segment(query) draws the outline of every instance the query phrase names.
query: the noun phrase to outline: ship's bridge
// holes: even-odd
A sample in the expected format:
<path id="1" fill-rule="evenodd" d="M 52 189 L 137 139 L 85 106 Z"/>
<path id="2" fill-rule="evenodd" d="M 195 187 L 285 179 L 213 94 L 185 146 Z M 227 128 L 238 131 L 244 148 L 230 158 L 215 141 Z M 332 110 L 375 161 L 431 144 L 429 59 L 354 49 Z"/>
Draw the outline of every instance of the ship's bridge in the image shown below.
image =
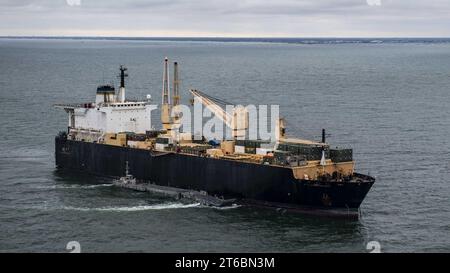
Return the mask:
<path id="1" fill-rule="evenodd" d="M 64 109 L 69 115 L 69 130 L 75 134 L 79 131 L 98 132 L 95 134 L 126 132 L 144 133 L 148 130 L 151 130 L 151 110 L 154 109 L 150 102 L 151 95 L 147 95 L 147 100 L 142 100 L 126 99 L 125 92 L 125 79 L 128 75 L 124 72 L 128 70 L 122 66 L 120 68 L 120 87 L 117 93 L 114 86 L 109 84 L 100 85 L 97 89 L 95 103 L 58 104 L 55 107 Z M 83 139 L 87 139 L 87 136 L 83 136 Z"/>

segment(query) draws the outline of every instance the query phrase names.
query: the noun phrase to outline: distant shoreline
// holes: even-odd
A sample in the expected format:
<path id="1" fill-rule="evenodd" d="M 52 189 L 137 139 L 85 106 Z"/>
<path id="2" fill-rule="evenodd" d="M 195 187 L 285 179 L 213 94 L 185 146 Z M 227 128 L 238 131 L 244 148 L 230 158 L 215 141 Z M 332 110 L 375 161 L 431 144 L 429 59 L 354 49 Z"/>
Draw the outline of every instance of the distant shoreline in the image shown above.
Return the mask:
<path id="1" fill-rule="evenodd" d="M 110 37 L 80 36 L 0 36 L 0 39 L 12 39 L 23 40 L 27 39 L 38 40 L 89 40 L 100 41 L 104 40 L 115 41 L 167 41 L 190 42 L 238 42 L 273 43 L 311 44 L 360 44 L 401 43 L 433 43 L 450 43 L 450 38 L 412 38 L 360 38 L 295 38 L 291 37 L 281 38 L 274 38 L 268 37 L 264 38 L 248 37 Z"/>

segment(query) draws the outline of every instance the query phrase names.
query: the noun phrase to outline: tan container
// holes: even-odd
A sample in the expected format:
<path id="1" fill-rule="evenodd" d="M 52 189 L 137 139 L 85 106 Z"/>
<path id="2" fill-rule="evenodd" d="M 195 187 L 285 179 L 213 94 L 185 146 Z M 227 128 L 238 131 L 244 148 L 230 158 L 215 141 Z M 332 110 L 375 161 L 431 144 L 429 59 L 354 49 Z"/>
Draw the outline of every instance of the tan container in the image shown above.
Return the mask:
<path id="1" fill-rule="evenodd" d="M 234 154 L 235 152 L 235 141 L 223 141 L 221 144 L 221 149 L 224 155 L 225 154 Z"/>
<path id="2" fill-rule="evenodd" d="M 138 148 L 141 149 L 151 149 L 152 147 L 152 142 L 150 141 L 142 141 L 138 143 Z"/>
<path id="3" fill-rule="evenodd" d="M 325 173 L 332 175 L 334 171 L 344 175 L 349 175 L 353 174 L 354 170 L 354 162 L 332 163 L 331 161 L 327 161 L 327 163 L 324 167 L 317 163 L 321 161 L 309 161 L 307 166 L 294 167 L 292 168 L 293 172 L 295 178 L 300 179 L 308 179 L 315 180 L 321 175 Z"/>
<path id="4" fill-rule="evenodd" d="M 139 141 L 128 141 L 128 143 L 127 143 L 129 147 L 134 148 L 138 148 L 139 144 Z"/>
<path id="5" fill-rule="evenodd" d="M 207 148 L 206 153 L 209 155 L 213 157 L 218 157 L 223 156 L 223 153 L 221 149 L 208 149 Z"/>
<path id="6" fill-rule="evenodd" d="M 117 139 L 121 141 L 125 141 L 127 137 L 126 133 L 118 133 L 117 135 Z"/>
<path id="7" fill-rule="evenodd" d="M 179 136 L 179 142 L 182 143 L 191 143 L 192 141 L 192 135 L 189 133 L 180 133 Z"/>
<path id="8" fill-rule="evenodd" d="M 106 133 L 105 136 L 105 144 L 117 146 L 126 146 L 127 142 L 127 139 L 126 134 L 122 133 L 117 134 L 111 133 Z"/>

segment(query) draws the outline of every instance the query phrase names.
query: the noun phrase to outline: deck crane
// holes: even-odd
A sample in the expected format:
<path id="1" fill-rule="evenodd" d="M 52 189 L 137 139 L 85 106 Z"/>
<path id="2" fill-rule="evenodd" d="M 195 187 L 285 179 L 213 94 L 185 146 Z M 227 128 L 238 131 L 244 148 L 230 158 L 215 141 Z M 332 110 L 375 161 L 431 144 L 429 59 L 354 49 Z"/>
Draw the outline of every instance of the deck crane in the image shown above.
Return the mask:
<path id="1" fill-rule="evenodd" d="M 171 113 L 170 94 L 169 79 L 168 62 L 168 58 L 166 57 L 164 61 L 163 83 L 162 97 L 161 112 L 161 121 L 162 125 L 165 130 L 170 131 L 172 127 L 172 123 L 170 115 Z"/>
<path id="2" fill-rule="evenodd" d="M 178 69 L 178 63 L 176 62 L 174 62 L 174 66 L 173 85 L 173 100 L 172 98 L 173 105 L 174 107 L 180 104 L 179 84 Z"/>
<path id="3" fill-rule="evenodd" d="M 204 106 L 209 109 L 212 113 L 229 127 L 232 131 L 232 138 L 238 139 L 245 138 L 248 127 L 248 113 L 245 107 L 241 106 L 236 106 L 231 113 L 227 112 L 221 105 L 225 106 L 228 105 L 233 105 L 226 102 L 208 95 L 198 90 L 192 89 L 188 91 L 193 95 L 194 99 L 199 99 Z"/>
<path id="4" fill-rule="evenodd" d="M 174 62 L 173 86 L 172 85 L 173 91 L 172 104 L 173 118 L 173 122 L 176 126 L 178 129 L 180 125 L 180 110 L 178 109 L 180 104 L 179 84 L 178 67 L 178 63 Z"/>
<path id="5" fill-rule="evenodd" d="M 215 98 L 198 90 L 192 89 L 188 91 L 193 95 L 194 99 L 200 99 L 202 104 L 212 112 L 217 117 L 227 125 L 232 131 L 232 137 L 235 139 L 241 139 L 245 138 L 249 125 L 249 115 L 247 109 L 243 106 L 236 106 L 231 113 L 227 112 L 221 105 L 233 105 L 220 99 Z M 285 138 L 285 122 L 283 118 L 277 119 L 276 128 L 276 137 L 275 135 L 277 141 L 281 139 Z"/>
<path id="6" fill-rule="evenodd" d="M 168 58 L 166 57 L 164 61 L 163 84 L 162 95 L 161 116 L 161 120 L 164 130 L 170 131 L 173 129 L 175 124 L 179 125 L 179 120 L 180 118 L 177 109 L 180 102 L 179 88 L 178 67 L 178 63 L 174 61 L 173 87 L 172 85 L 172 104 L 171 101 L 171 94 L 169 83 L 169 69 Z M 172 119 L 172 111 L 174 111 L 174 115 Z"/>

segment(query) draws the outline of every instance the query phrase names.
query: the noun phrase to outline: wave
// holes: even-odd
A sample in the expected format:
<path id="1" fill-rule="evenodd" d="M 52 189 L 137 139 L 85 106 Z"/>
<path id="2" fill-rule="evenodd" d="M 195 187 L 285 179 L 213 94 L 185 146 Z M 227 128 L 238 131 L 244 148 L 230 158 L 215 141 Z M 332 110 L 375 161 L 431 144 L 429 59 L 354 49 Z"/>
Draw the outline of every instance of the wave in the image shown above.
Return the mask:
<path id="1" fill-rule="evenodd" d="M 150 205 L 123 206 L 117 206 L 95 207 L 86 207 L 64 206 L 53 206 L 48 204 L 28 207 L 28 209 L 47 210 L 67 210 L 71 211 L 94 212 L 131 212 L 135 211 L 158 210 L 175 209 L 198 208 L 205 208 L 219 210 L 226 210 L 235 209 L 243 206 L 236 204 L 229 206 L 222 207 L 208 206 L 203 205 L 200 203 L 187 203 L 189 204 L 179 202 L 175 203 L 171 203 L 162 203 Z M 17 207 L 3 206 L 0 205 L 0 207 L 4 208 L 13 209 L 17 209 Z"/>
<path id="2" fill-rule="evenodd" d="M 177 202 L 179 203 L 165 203 L 149 205 L 125 206 L 120 206 L 98 207 L 79 207 L 69 206 L 51 207 L 47 206 L 33 207 L 33 208 L 49 210 L 63 210 L 80 211 L 87 212 L 91 211 L 104 212 L 130 212 L 135 211 L 158 210 L 174 209 L 197 208 L 208 208 L 220 210 L 226 210 L 240 208 L 241 205 L 234 204 L 230 206 L 223 207 L 205 206 L 200 203 L 191 203 L 187 204 Z"/>
<path id="3" fill-rule="evenodd" d="M 114 185 L 112 184 L 101 184 L 87 185 L 77 184 L 74 184 L 70 185 L 57 185 L 41 186 L 34 187 L 37 189 L 87 189 L 103 187 L 110 187 Z"/>
<path id="4" fill-rule="evenodd" d="M 85 211 L 100 211 L 123 212 L 137 211 L 154 210 L 177 209 L 200 207 L 200 203 L 187 204 L 179 203 L 162 203 L 164 204 L 146 205 L 131 206 L 115 207 L 99 207 L 95 208 L 79 207 L 64 206 L 60 208 L 64 210 Z"/>
<path id="5" fill-rule="evenodd" d="M 24 161 L 33 160 L 41 160 L 44 158 L 48 158 L 52 154 L 45 150 L 28 147 L 21 147 L 23 148 L 19 148 L 8 151 L 3 155 L 1 159 L 4 160 Z"/>
<path id="6" fill-rule="evenodd" d="M 242 206 L 237 204 L 233 204 L 230 206 L 218 207 L 214 207 L 208 206 L 208 208 L 212 208 L 220 210 L 225 210 L 234 209 L 242 207 Z"/>

